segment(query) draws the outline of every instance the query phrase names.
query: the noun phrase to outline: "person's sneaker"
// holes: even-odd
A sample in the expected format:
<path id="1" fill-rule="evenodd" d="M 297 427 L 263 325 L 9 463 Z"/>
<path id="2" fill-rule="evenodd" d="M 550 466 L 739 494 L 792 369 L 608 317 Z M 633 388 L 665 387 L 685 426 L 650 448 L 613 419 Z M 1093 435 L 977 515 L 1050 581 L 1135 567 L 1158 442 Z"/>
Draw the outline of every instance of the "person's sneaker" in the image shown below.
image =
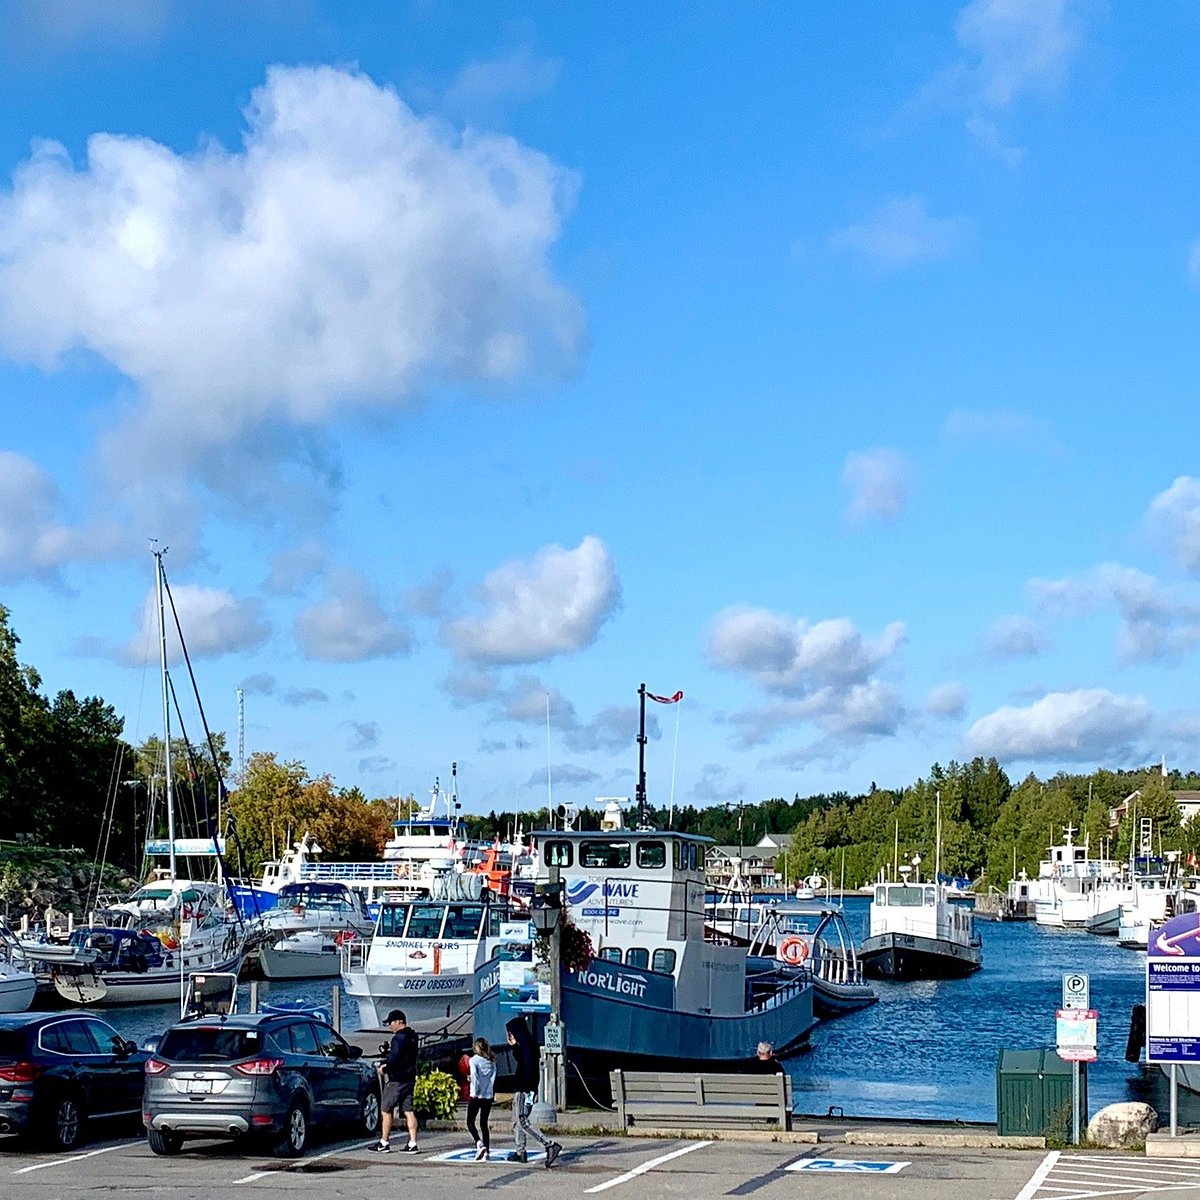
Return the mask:
<path id="1" fill-rule="evenodd" d="M 379 1153 L 391 1153 L 390 1143 L 380 1141 L 372 1144 L 367 1147 L 368 1151 Z"/>
<path id="2" fill-rule="evenodd" d="M 405 1146 L 404 1153 L 414 1154 L 419 1152 L 419 1146 L 415 1143 L 410 1143 Z"/>
<path id="3" fill-rule="evenodd" d="M 478 1161 L 488 1162 L 490 1158 L 489 1149 L 483 1149 L 478 1157 Z"/>
<path id="4" fill-rule="evenodd" d="M 517 1150 L 509 1154 L 509 1161 L 524 1164 L 528 1162 L 528 1156 L 526 1151 L 522 1150 Z"/>
<path id="5" fill-rule="evenodd" d="M 558 1142 L 551 1142 L 546 1149 L 545 1165 L 548 1169 L 555 1163 L 562 1151 L 563 1147 Z"/>
<path id="6" fill-rule="evenodd" d="M 487 1151 L 482 1144 L 478 1145 L 475 1157 L 475 1161 L 485 1161 L 487 1157 Z"/>

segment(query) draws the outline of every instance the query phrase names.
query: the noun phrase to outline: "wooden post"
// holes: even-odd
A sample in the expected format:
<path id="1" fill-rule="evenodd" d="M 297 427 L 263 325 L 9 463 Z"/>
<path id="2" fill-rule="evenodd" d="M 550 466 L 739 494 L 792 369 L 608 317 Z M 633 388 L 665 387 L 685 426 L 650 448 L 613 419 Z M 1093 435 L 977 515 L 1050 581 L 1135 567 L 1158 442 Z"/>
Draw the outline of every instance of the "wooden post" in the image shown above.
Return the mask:
<path id="1" fill-rule="evenodd" d="M 335 1031 L 340 1032 L 341 1024 L 341 994 L 339 984 L 334 984 L 332 992 L 332 1001 L 331 1006 L 332 1024 Z"/>
<path id="2" fill-rule="evenodd" d="M 250 996 L 249 1001 L 250 1007 L 249 1011 L 256 1014 L 259 1010 L 259 980 L 252 980 L 250 983 Z"/>

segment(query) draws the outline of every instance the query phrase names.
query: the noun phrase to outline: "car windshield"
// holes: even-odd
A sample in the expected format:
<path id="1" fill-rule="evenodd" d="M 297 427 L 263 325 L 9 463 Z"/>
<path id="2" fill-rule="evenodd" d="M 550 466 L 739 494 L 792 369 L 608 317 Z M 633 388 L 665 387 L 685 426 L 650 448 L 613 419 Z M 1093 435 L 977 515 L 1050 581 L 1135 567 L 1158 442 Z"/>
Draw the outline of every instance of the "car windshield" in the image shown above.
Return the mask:
<path id="1" fill-rule="evenodd" d="M 184 1062 L 219 1061 L 236 1061 L 256 1055 L 262 1047 L 263 1040 L 258 1030 L 201 1026 L 188 1026 L 169 1029 L 158 1046 L 158 1056 L 171 1061 Z"/>

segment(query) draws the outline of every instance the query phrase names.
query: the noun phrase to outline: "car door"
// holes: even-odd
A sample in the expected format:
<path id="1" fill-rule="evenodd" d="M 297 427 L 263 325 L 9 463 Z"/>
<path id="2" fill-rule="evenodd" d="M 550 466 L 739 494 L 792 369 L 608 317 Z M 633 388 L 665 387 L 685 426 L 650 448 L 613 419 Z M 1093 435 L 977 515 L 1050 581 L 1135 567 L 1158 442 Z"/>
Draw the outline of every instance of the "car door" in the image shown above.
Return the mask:
<path id="1" fill-rule="evenodd" d="M 92 1041 L 98 1050 L 90 1068 L 97 1080 L 101 1081 L 106 1097 L 107 1111 L 126 1113 L 140 1112 L 144 1080 L 144 1064 L 149 1055 L 137 1049 L 127 1053 L 121 1049 L 127 1041 L 115 1028 L 98 1018 L 90 1017 L 84 1019 Z"/>
<path id="2" fill-rule="evenodd" d="M 333 1066 L 331 1108 L 336 1107 L 338 1118 L 353 1119 L 357 1116 L 364 1075 L 364 1071 L 358 1055 L 351 1056 L 351 1047 L 337 1032 L 323 1022 L 315 1021 L 313 1027 L 323 1052 Z"/>
<path id="3" fill-rule="evenodd" d="M 312 1025 L 307 1021 L 297 1021 L 287 1027 L 286 1033 L 290 1039 L 293 1053 L 299 1058 L 297 1064 L 308 1082 L 314 1099 L 313 1119 L 322 1123 L 337 1119 L 339 1115 L 336 1097 L 336 1075 L 334 1061 L 325 1055 Z"/>
<path id="4" fill-rule="evenodd" d="M 91 1036 L 88 1020 L 81 1018 L 69 1018 L 43 1030 L 43 1045 L 51 1051 L 59 1061 L 63 1080 L 73 1085 L 78 1090 L 83 1111 L 88 1116 L 98 1116 L 119 1110 L 108 1091 L 98 1046 Z"/>

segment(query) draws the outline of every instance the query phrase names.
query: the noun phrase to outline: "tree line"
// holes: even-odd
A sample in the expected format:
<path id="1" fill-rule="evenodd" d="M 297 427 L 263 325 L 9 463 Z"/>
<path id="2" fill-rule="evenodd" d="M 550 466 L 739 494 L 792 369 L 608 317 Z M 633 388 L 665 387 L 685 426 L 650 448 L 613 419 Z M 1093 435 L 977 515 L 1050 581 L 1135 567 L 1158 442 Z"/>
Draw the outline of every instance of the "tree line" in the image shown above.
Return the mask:
<path id="1" fill-rule="evenodd" d="M 650 823 L 710 837 L 718 844 L 753 846 L 766 834 L 792 834 L 786 857 L 789 881 L 815 874 L 856 887 L 920 854 L 924 870 L 933 868 L 939 807 L 942 872 L 1001 888 L 1022 869 L 1033 875 L 1048 846 L 1074 827 L 1076 840 L 1123 859 L 1136 849 L 1141 821 L 1152 821 L 1152 851 L 1200 855 L 1200 818 L 1183 823 L 1172 791 L 1200 789 L 1200 776 L 1151 766 L 1011 781 L 995 758 L 933 766 L 928 776 L 905 786 L 771 799 L 749 805 L 650 807 Z M 81 699 L 68 689 L 48 698 L 36 668 L 21 664 L 7 609 L 0 605 L 0 839 L 80 849 L 124 869 L 139 870 L 145 838 L 165 836 L 163 744 L 154 736 L 135 747 L 123 740 L 124 722 L 112 706 L 97 696 Z M 374 859 L 392 832 L 392 823 L 419 807 L 412 795 L 369 798 L 357 787 L 339 787 L 328 774 L 313 774 L 301 763 L 258 752 L 247 761 L 244 778 L 234 781 L 225 737 L 217 733 L 211 746 L 171 741 L 178 836 L 209 836 L 219 827 L 227 836 L 231 869 L 252 874 L 306 833 L 322 846 L 325 860 Z M 464 837 L 507 839 L 552 824 L 548 809 L 514 807 L 464 818 Z M 598 830 L 601 812 L 584 808 L 576 827 Z M 1116 827 L 1110 821 L 1114 809 L 1124 813 Z"/>

